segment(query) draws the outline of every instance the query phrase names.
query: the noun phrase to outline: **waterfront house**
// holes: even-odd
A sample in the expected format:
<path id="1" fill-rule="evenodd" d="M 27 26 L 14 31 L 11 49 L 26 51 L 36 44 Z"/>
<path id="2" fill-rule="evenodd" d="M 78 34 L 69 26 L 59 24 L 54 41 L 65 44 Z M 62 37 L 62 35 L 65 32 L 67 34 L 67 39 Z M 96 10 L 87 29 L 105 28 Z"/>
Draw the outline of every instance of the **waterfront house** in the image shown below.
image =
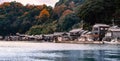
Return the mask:
<path id="1" fill-rule="evenodd" d="M 56 32 L 52 35 L 57 36 L 63 36 L 67 34 L 67 32 Z"/>
<path id="2" fill-rule="evenodd" d="M 19 40 L 19 36 L 6 36 L 4 40 L 9 41 L 18 41 Z"/>
<path id="3" fill-rule="evenodd" d="M 71 39 L 74 40 L 78 39 L 78 37 L 80 37 L 82 33 L 83 32 L 85 31 L 81 28 L 77 29 L 73 29 L 70 31 L 69 31 Z"/>
<path id="4" fill-rule="evenodd" d="M 35 35 L 35 40 L 38 41 L 43 41 L 43 35 Z"/>
<path id="5" fill-rule="evenodd" d="M 58 37 L 58 41 L 70 41 L 71 40 L 69 35 L 63 35 L 65 36 L 60 36 Z"/>
<path id="6" fill-rule="evenodd" d="M 120 28 L 117 26 L 114 26 L 110 27 L 105 35 L 105 38 L 104 36 L 103 41 L 112 41 L 110 40 L 115 39 L 120 40 Z"/>
<path id="7" fill-rule="evenodd" d="M 54 41 L 69 41 L 70 39 L 70 33 L 64 32 L 57 32 L 55 33 L 54 34 Z"/>
<path id="8" fill-rule="evenodd" d="M 78 41 L 93 41 L 93 36 L 92 32 L 86 31 L 84 31 L 78 39 Z"/>
<path id="9" fill-rule="evenodd" d="M 105 33 L 109 30 L 107 29 L 111 26 L 104 24 L 95 24 L 92 29 L 92 32 L 94 36 L 93 35 L 95 41 L 96 40 L 97 41 L 98 39 L 100 42 L 105 35 Z"/>
<path id="10" fill-rule="evenodd" d="M 44 35 L 44 39 L 43 37 L 44 41 L 50 42 L 53 42 L 54 39 L 54 35 L 52 34 L 48 34 Z"/>

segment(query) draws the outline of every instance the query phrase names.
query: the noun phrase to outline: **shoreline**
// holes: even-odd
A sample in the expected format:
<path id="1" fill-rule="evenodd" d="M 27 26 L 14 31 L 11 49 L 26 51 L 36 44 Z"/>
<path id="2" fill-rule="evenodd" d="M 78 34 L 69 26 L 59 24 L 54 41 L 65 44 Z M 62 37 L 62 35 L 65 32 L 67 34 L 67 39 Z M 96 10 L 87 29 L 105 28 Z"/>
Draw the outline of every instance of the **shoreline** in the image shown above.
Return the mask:
<path id="1" fill-rule="evenodd" d="M 30 41 L 10 41 L 0 40 L 1 43 L 1 41 L 6 42 L 19 42 L 32 43 L 59 43 L 72 44 L 104 44 L 103 41 L 55 41 L 51 42 L 47 41 L 34 41 L 36 40 Z"/>
<path id="2" fill-rule="evenodd" d="M 61 41 L 53 42 L 49 42 L 35 41 L 10 41 L 0 40 L 0 46 L 3 45 L 10 44 L 14 45 L 12 44 L 22 44 L 20 45 L 27 44 L 39 44 L 46 43 L 53 44 L 51 43 L 62 44 L 79 44 L 77 45 L 82 44 L 102 44 L 100 45 L 104 44 L 112 44 L 118 45 L 119 44 L 120 46 L 120 42 L 114 43 L 111 42 L 111 43 L 110 42 L 106 43 L 105 43 L 102 41 Z"/>
<path id="3" fill-rule="evenodd" d="M 101 41 L 59 41 L 55 43 L 64 43 L 77 44 L 105 44 Z"/>
<path id="4" fill-rule="evenodd" d="M 36 42 L 22 41 L 0 41 L 0 50 L 7 49 L 21 49 L 22 48 L 28 50 L 42 50 L 40 51 L 48 50 L 46 51 L 55 50 L 115 50 L 120 48 L 117 46 L 120 46 L 120 44 L 116 45 L 117 44 L 83 44 L 69 43 L 56 43 L 44 42 L 40 43 Z"/>

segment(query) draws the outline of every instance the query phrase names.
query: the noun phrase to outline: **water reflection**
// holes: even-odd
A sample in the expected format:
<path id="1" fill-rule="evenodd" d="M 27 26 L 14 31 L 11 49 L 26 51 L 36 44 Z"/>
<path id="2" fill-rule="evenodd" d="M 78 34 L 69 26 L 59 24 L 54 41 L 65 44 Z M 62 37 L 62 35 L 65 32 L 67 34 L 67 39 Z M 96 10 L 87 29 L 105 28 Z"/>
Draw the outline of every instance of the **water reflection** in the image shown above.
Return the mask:
<path id="1" fill-rule="evenodd" d="M 35 53 L 39 55 L 35 56 L 29 56 L 30 58 L 35 59 L 41 60 L 56 61 L 120 61 L 120 50 L 117 51 L 113 50 L 109 51 L 111 50 L 68 50 L 64 51 L 38 51 Z"/>
<path id="2" fill-rule="evenodd" d="M 59 44 L 61 45 L 57 44 L 53 44 L 51 46 L 51 44 L 49 45 L 50 47 L 47 46 L 45 51 L 45 49 L 42 49 L 45 47 L 38 47 L 41 46 L 41 44 L 38 46 L 38 45 L 33 47 L 23 46 L 24 47 L 20 46 L 19 47 L 17 46 L 0 46 L 0 61 L 120 61 L 120 45 L 75 45 Z M 54 48 L 52 47 L 55 46 Z"/>

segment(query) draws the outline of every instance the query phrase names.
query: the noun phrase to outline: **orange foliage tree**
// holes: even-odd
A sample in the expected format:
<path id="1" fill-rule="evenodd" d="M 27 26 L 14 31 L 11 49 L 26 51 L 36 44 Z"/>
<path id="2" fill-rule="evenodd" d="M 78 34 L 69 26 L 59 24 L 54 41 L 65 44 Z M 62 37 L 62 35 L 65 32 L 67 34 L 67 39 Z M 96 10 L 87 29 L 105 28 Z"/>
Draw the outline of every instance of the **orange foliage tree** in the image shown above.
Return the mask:
<path id="1" fill-rule="evenodd" d="M 9 7 L 10 6 L 10 2 L 5 2 L 1 4 L 0 7 L 0 8 Z"/>
<path id="2" fill-rule="evenodd" d="M 47 9 L 43 9 L 40 13 L 39 18 L 49 18 L 50 16 L 50 15 Z"/>
<path id="3" fill-rule="evenodd" d="M 38 20 L 38 22 L 36 23 L 40 24 L 47 21 L 50 17 L 50 13 L 49 12 L 45 7 L 40 13 L 39 15 L 34 18 Z"/>

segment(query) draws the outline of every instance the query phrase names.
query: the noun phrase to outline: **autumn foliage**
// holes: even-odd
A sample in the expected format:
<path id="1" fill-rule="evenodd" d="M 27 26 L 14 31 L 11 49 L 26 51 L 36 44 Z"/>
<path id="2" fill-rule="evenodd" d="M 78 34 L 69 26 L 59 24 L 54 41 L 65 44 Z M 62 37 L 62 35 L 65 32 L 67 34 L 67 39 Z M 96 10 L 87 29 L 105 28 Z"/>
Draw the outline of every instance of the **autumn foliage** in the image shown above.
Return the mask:
<path id="1" fill-rule="evenodd" d="M 62 14 L 62 11 L 63 13 L 65 9 L 66 11 L 67 7 L 65 4 L 61 4 L 63 5 L 57 6 L 54 8 L 54 13 L 55 13 L 59 16 L 63 15 Z"/>
<path id="2" fill-rule="evenodd" d="M 39 18 L 46 18 L 44 17 L 49 18 L 50 16 L 50 15 L 47 9 L 43 9 L 40 13 Z"/>
<path id="3" fill-rule="evenodd" d="M 0 7 L 1 8 L 5 7 L 9 7 L 10 5 L 10 3 L 9 2 L 5 2 L 1 4 Z"/>
<path id="4" fill-rule="evenodd" d="M 65 10 L 62 14 L 62 16 L 65 16 L 69 14 L 73 13 L 73 11 L 68 9 L 69 10 Z"/>
<path id="5" fill-rule="evenodd" d="M 2 36 L 8 35 L 12 35 L 10 34 L 16 35 L 14 34 L 19 33 L 26 34 L 24 33 L 31 34 L 46 34 L 55 32 L 59 32 L 64 31 L 62 32 L 68 31 L 74 28 L 79 27 L 81 20 L 84 20 L 84 22 L 86 24 L 86 27 L 91 27 L 93 24 L 98 23 L 102 23 L 111 24 L 111 19 L 120 20 L 120 0 L 59 0 L 55 5 L 55 7 L 54 8 L 50 6 L 44 5 L 46 4 L 40 5 L 29 5 L 31 4 L 24 5 L 20 3 L 15 1 L 11 2 L 5 2 L 1 4 L 0 5 L 0 35 L 4 35 Z M 120 25 L 120 21 L 116 21 L 115 24 Z M 90 25 L 91 26 L 87 26 L 89 23 Z"/>

